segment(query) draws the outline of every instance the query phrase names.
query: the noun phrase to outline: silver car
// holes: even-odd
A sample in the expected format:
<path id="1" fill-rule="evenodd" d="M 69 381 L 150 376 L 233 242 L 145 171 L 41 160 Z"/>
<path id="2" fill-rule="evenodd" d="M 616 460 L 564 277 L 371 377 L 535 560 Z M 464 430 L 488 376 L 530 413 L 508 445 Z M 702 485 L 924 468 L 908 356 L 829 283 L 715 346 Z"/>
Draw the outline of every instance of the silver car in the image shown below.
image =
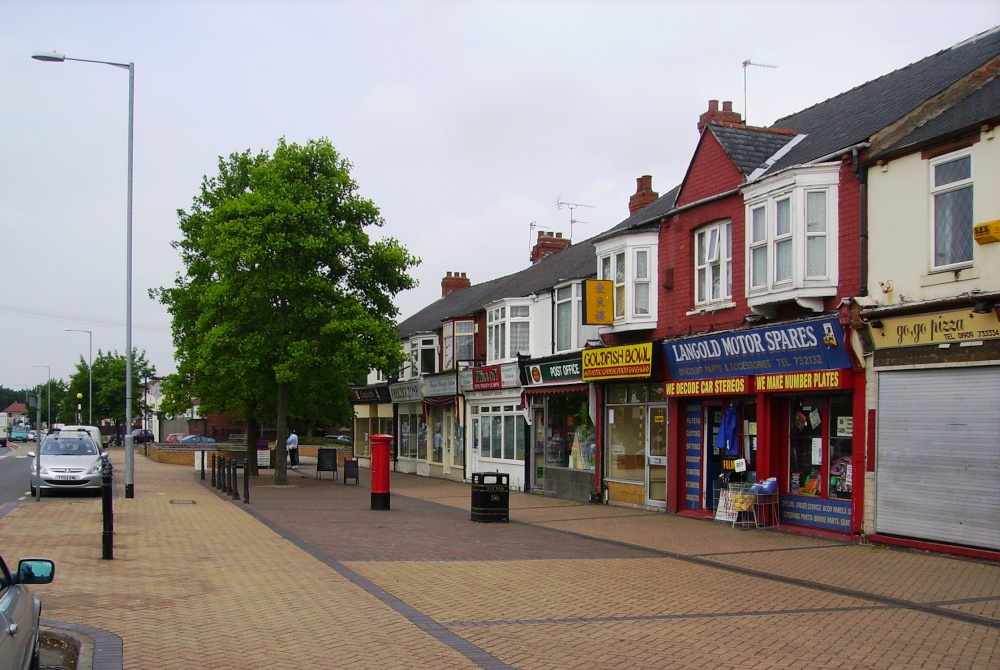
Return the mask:
<path id="1" fill-rule="evenodd" d="M 55 566 L 53 561 L 46 559 L 22 559 L 19 563 L 17 572 L 12 574 L 1 556 L 0 559 L 0 633 L 0 668 L 19 670 L 39 668 L 39 621 L 41 609 L 41 598 L 31 593 L 26 585 L 50 583 L 54 576 Z"/>
<path id="2" fill-rule="evenodd" d="M 38 486 L 43 490 L 81 490 L 100 491 L 102 484 L 102 454 L 90 434 L 81 430 L 66 432 L 60 431 L 52 432 L 44 437 L 39 448 L 39 457 L 33 452 L 28 452 L 31 462 L 30 486 L 31 494 L 35 495 Z M 36 467 L 40 467 L 40 474 L 36 471 Z"/>

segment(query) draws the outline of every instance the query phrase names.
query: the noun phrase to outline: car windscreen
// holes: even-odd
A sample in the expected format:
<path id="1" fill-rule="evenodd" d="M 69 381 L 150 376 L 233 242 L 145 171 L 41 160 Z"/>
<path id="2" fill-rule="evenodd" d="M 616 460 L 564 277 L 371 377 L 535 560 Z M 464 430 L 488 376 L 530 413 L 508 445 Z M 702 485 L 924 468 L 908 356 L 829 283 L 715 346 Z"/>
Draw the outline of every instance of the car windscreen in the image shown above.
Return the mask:
<path id="1" fill-rule="evenodd" d="M 59 437 L 55 438 L 47 438 L 43 443 L 40 450 L 42 455 L 74 455 L 78 456 L 97 455 L 98 451 L 92 440 L 88 438 L 72 437 Z"/>

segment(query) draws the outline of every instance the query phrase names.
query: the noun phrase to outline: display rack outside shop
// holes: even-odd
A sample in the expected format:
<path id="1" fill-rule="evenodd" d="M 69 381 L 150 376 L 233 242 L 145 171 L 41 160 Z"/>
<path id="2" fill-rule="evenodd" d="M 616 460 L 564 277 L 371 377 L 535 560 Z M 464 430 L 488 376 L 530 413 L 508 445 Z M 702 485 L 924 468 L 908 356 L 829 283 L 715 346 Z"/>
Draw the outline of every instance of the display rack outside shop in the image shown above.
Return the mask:
<path id="1" fill-rule="evenodd" d="M 779 497 L 777 493 L 768 494 L 750 493 L 752 484 L 746 483 L 730 483 L 728 487 L 717 491 L 716 510 L 716 520 L 726 521 L 735 526 L 760 528 L 779 525 Z"/>

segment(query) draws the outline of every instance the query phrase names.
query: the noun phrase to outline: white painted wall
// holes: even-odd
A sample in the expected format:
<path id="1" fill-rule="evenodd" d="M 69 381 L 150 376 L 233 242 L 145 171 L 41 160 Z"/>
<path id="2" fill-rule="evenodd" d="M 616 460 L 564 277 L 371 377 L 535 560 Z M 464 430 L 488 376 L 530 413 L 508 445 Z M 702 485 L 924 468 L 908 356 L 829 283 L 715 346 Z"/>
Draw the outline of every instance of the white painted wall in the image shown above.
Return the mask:
<path id="1" fill-rule="evenodd" d="M 1000 242 L 974 246 L 972 267 L 958 272 L 931 273 L 932 213 L 933 202 L 930 195 L 930 164 L 918 152 L 889 162 L 883 167 L 874 166 L 868 171 L 869 195 L 869 295 L 881 304 L 898 304 L 904 295 L 907 300 L 927 300 L 954 296 L 977 289 L 985 291 L 1000 290 Z M 972 146 L 974 225 L 1000 218 L 1000 131 L 994 130 L 990 139 L 989 133 L 980 133 L 980 141 Z M 885 282 L 892 282 L 892 291 L 884 291 Z"/>

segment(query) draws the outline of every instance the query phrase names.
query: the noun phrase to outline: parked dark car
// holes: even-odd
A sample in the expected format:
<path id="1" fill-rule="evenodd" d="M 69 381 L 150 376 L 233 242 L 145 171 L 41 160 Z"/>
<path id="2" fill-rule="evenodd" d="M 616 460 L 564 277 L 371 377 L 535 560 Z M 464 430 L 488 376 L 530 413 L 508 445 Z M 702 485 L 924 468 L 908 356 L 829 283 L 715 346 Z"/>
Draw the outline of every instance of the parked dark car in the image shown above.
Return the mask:
<path id="1" fill-rule="evenodd" d="M 132 432 L 133 444 L 146 444 L 154 441 L 154 437 L 152 431 L 145 429 L 134 429 Z"/>
<path id="2" fill-rule="evenodd" d="M 0 633 L 0 661 L 9 662 L 12 670 L 26 670 L 39 667 L 39 622 L 41 607 L 41 597 L 30 592 L 28 585 L 50 583 L 54 577 L 55 563 L 48 559 L 23 559 L 19 562 L 17 573 L 11 573 L 0 555 L 0 621 L 4 621 L 4 628 Z"/>

